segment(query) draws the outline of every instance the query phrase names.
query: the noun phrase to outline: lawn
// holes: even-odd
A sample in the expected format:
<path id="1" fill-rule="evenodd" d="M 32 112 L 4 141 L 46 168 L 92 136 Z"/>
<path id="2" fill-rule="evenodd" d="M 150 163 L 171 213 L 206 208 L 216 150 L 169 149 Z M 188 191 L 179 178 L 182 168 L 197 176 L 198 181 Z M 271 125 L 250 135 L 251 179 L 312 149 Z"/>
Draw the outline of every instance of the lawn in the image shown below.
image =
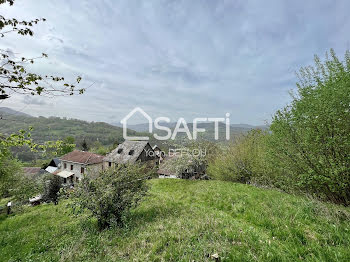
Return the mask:
<path id="1" fill-rule="evenodd" d="M 195 181 L 165 179 L 150 181 L 151 187 L 149 196 L 131 214 L 127 225 L 124 229 L 112 228 L 99 232 L 96 228 L 96 221 L 85 216 L 74 217 L 67 205 L 68 201 L 61 201 L 57 207 L 51 204 L 25 208 L 24 210 L 9 217 L 1 217 L 0 222 L 0 261 L 7 261 L 214 261 L 212 255 L 217 254 L 222 261 L 350 261 L 350 209 L 283 193 L 274 190 L 260 189 L 252 186 L 218 181 Z"/>

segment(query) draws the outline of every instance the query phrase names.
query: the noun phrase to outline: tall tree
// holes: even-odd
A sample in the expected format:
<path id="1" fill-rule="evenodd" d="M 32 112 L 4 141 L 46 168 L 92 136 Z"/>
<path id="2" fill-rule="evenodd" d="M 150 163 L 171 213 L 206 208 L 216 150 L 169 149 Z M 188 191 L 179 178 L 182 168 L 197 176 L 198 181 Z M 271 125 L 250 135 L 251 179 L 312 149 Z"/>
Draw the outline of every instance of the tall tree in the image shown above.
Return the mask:
<path id="1" fill-rule="evenodd" d="M 81 81 L 81 76 L 76 78 L 76 83 L 66 83 L 64 77 L 59 76 L 45 75 L 30 71 L 30 65 L 40 58 L 48 58 L 47 54 L 44 53 L 40 56 L 32 58 L 20 57 L 13 57 L 9 51 L 0 49 L 0 100 L 8 99 L 12 93 L 22 94 L 56 96 L 61 96 L 72 95 L 77 93 L 81 94 L 85 91 L 83 88 L 77 89 L 75 85 Z M 49 141 L 42 145 L 38 145 L 34 143 L 29 132 L 21 130 L 18 133 L 5 137 L 0 134 L 0 196 L 9 193 L 14 184 L 14 178 L 20 167 L 11 154 L 10 148 L 14 146 L 28 146 L 34 151 L 40 150 L 45 153 L 49 152 L 53 149 L 57 152 L 63 151 L 62 146 L 65 145 L 69 147 L 70 145 L 61 141 Z M 40 22 L 44 22 L 45 18 L 38 18 L 28 21 L 20 21 L 15 18 L 6 18 L 0 14 L 0 37 L 4 37 L 10 33 L 17 33 L 23 36 L 33 36 L 34 32 L 31 28 L 36 24 Z M 9 4 L 11 7 L 15 2 L 15 0 L 0 0 L 0 4 Z"/>
<path id="2" fill-rule="evenodd" d="M 316 55 L 315 60 L 315 66 L 302 68 L 299 75 L 300 80 L 297 85 L 297 92 L 293 97 L 292 103 L 275 114 L 270 128 L 272 132 L 271 137 L 272 152 L 276 160 L 275 164 L 281 168 L 281 175 L 285 176 L 289 184 L 313 194 L 325 197 L 330 201 L 350 205 L 350 51 L 346 52 L 344 61 L 340 61 L 332 48 L 329 56 L 327 53 L 324 63 Z"/>

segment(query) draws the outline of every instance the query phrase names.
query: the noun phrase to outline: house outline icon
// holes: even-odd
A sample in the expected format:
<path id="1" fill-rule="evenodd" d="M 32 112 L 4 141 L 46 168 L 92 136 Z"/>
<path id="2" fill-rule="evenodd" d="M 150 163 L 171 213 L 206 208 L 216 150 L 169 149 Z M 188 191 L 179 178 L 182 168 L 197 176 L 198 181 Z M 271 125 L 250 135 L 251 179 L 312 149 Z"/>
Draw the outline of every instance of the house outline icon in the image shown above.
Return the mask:
<path id="1" fill-rule="evenodd" d="M 137 112 L 141 113 L 148 121 L 149 125 L 149 133 L 152 133 L 153 126 L 153 122 L 151 117 L 141 108 L 140 107 L 136 107 L 127 115 L 119 122 L 123 125 L 123 138 L 126 140 L 141 140 L 148 141 L 149 139 L 149 137 L 129 137 L 127 134 L 127 120 L 130 118 Z"/>

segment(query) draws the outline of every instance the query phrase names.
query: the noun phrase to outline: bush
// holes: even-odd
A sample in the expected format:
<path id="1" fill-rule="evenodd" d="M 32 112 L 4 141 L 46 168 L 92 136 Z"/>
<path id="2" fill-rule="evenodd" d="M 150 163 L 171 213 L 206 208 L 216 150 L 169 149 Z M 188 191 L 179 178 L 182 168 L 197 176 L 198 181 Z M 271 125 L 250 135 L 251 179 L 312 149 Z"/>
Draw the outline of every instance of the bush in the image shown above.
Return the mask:
<path id="1" fill-rule="evenodd" d="M 350 107 L 350 51 L 346 52 L 344 63 L 339 61 L 332 49 L 323 64 L 316 55 L 315 60 L 315 67 L 301 68 L 299 76 L 298 91 L 293 97 L 292 103 L 275 114 L 271 126 L 271 135 L 269 139 L 270 154 L 279 170 L 280 178 L 286 185 L 334 202 L 350 205 Z"/>
<path id="2" fill-rule="evenodd" d="M 85 176 L 78 185 L 74 193 L 73 204 L 74 211 L 80 211 L 87 209 L 91 211 L 91 215 L 98 219 L 98 226 L 101 230 L 111 225 L 123 226 L 124 222 L 123 218 L 132 207 L 136 206 L 146 193 L 148 188 L 146 182 L 148 175 L 144 170 L 144 168 L 138 165 L 129 165 L 125 166 L 117 166 L 117 167 L 100 173 L 93 176 Z"/>
<path id="3" fill-rule="evenodd" d="M 60 191 L 62 183 L 62 179 L 58 176 L 56 175 L 50 175 L 49 179 L 47 179 L 44 183 L 44 188 L 43 197 L 42 197 L 44 201 L 48 202 L 52 202 L 57 203 L 58 199 L 58 195 Z"/>
<path id="4" fill-rule="evenodd" d="M 21 163 L 17 160 L 13 158 L 10 154 L 6 155 L 1 155 L 2 152 L 3 154 L 3 149 L 0 144 L 0 198 L 5 197 L 13 196 L 13 189 L 16 188 L 18 177 L 21 173 Z"/>
<path id="5" fill-rule="evenodd" d="M 209 163 L 208 170 L 208 174 L 211 178 L 220 180 L 244 183 L 250 183 L 252 182 L 262 184 L 271 184 L 272 182 L 270 178 L 271 172 L 266 154 L 266 138 L 268 134 L 267 132 L 260 130 L 253 130 L 244 135 L 240 136 L 231 144 L 221 149 L 221 152 L 218 152 L 215 159 Z"/>

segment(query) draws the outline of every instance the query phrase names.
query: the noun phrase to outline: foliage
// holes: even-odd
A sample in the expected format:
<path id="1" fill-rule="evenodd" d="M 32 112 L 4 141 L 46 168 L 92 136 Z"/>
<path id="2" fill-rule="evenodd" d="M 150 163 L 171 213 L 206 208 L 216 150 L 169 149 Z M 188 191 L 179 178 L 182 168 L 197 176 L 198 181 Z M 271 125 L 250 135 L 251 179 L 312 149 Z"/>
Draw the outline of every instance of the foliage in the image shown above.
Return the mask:
<path id="1" fill-rule="evenodd" d="M 70 200 L 61 201 L 57 206 L 51 204 L 29 207 L 23 212 L 7 218 L 0 216 L 0 252 L 2 261 L 216 261 L 209 257 L 216 252 L 222 261 L 347 261 L 350 256 L 350 209 L 345 207 L 310 200 L 303 197 L 290 195 L 273 190 L 261 189 L 247 185 L 216 181 L 197 181 L 166 179 L 148 180 L 151 185 L 149 195 L 139 206 L 131 211 L 129 223 L 122 228 L 113 228 L 99 232 L 96 227 L 96 220 L 87 217 L 85 213 L 78 217 L 73 216 L 67 206 Z"/>
<path id="2" fill-rule="evenodd" d="M 1 151 L 0 158 L 0 198 L 2 197 L 6 197 L 11 195 L 11 190 L 16 183 L 16 175 L 20 173 L 21 167 L 21 166 L 20 162 L 13 158 L 10 153 L 6 154 L 3 152 L 8 150 L 2 146 L 0 145 L 0 153 Z"/>
<path id="3" fill-rule="evenodd" d="M 30 138 L 30 133 L 24 130 L 19 130 L 21 131 L 8 137 L 0 136 L 0 196 L 8 196 L 13 188 L 18 182 L 18 174 L 20 173 L 21 165 L 12 155 L 10 149 L 11 146 L 22 146 L 26 145 L 32 147 L 34 151 L 37 145 L 33 144 Z"/>
<path id="4" fill-rule="evenodd" d="M 88 151 L 89 149 L 89 147 L 84 137 L 83 143 L 82 141 L 81 147 L 83 151 Z"/>
<path id="5" fill-rule="evenodd" d="M 57 202 L 59 193 L 61 188 L 62 182 L 59 176 L 55 175 L 50 175 L 49 179 L 46 179 L 44 183 L 43 198 L 44 201 L 53 202 Z"/>
<path id="6" fill-rule="evenodd" d="M 30 131 L 32 130 L 30 127 L 29 131 L 22 130 L 7 137 L 1 137 L 0 140 L 0 196 L 7 195 L 15 195 L 19 199 L 23 200 L 31 196 L 36 192 L 40 192 L 41 184 L 43 182 L 33 181 L 23 176 L 20 171 L 22 166 L 13 156 L 11 152 L 11 147 L 28 147 L 31 151 L 40 153 L 47 157 L 48 156 L 56 156 L 57 152 L 61 152 L 64 145 L 65 145 L 63 141 L 48 141 L 43 144 L 34 143 Z"/>
<path id="7" fill-rule="evenodd" d="M 176 175 L 177 177 L 187 179 L 193 176 L 197 173 L 201 173 L 205 171 L 207 162 L 206 161 L 205 157 L 199 154 L 194 154 L 184 149 L 182 152 L 171 157 L 171 158 L 164 162 L 163 168 L 170 171 Z"/>
<path id="8" fill-rule="evenodd" d="M 22 202 L 28 202 L 28 199 L 32 197 L 36 196 L 42 193 L 44 188 L 44 184 L 45 178 L 43 177 L 28 177 L 21 172 L 17 172 L 14 178 L 15 182 L 12 186 L 12 190 L 11 194 L 14 198 L 16 200 Z"/>
<path id="9" fill-rule="evenodd" d="M 85 176 L 79 184 L 75 192 L 74 205 L 73 204 L 74 210 L 89 209 L 91 213 L 98 221 L 98 227 L 102 229 L 113 225 L 122 226 L 124 222 L 123 218 L 131 208 L 137 205 L 138 203 L 146 193 L 148 188 L 145 181 L 146 181 L 147 175 L 143 168 L 143 167 L 136 165 L 119 166 L 100 173 L 101 174 Z"/>
<path id="10" fill-rule="evenodd" d="M 80 120 L 55 117 L 51 117 L 47 118 L 43 117 L 32 117 L 16 115 L 10 115 L 3 113 L 4 120 L 0 120 L 0 133 L 9 134 L 16 132 L 20 129 L 25 129 L 32 125 L 31 138 L 37 143 L 44 143 L 51 140 L 66 140 L 67 135 L 68 133 L 71 141 L 65 141 L 69 144 L 76 144 L 79 148 L 85 138 L 87 143 L 95 148 L 95 144 L 98 140 L 103 146 L 111 146 L 116 140 L 122 142 L 123 140 L 122 128 L 113 126 L 109 124 L 100 122 L 89 122 Z M 134 135 L 137 133 L 128 129 L 129 135 Z"/>
<path id="11" fill-rule="evenodd" d="M 266 138 L 268 135 L 267 131 L 259 130 L 252 130 L 247 134 L 239 137 L 229 145 L 222 147 L 221 151 L 217 153 L 216 158 L 208 165 L 208 172 L 209 176 L 215 179 L 244 183 L 252 183 L 267 184 L 271 182 L 269 175 L 273 174 L 270 169 L 266 154 L 267 147 L 266 146 Z"/>
<path id="12" fill-rule="evenodd" d="M 91 149 L 90 147 L 89 151 L 100 155 L 106 155 L 110 152 L 117 147 L 109 146 L 103 146 L 101 142 L 98 140 L 93 143 Z"/>
<path id="13" fill-rule="evenodd" d="M 70 136 L 66 137 L 65 137 L 63 141 L 59 148 L 61 149 L 57 152 L 58 157 L 59 156 L 61 156 L 71 152 L 75 149 L 76 145 L 75 146 L 75 141 L 74 137 Z"/>
<path id="14" fill-rule="evenodd" d="M 31 72 L 29 68 L 38 58 L 46 58 L 49 56 L 44 53 L 39 57 L 29 58 L 23 57 L 19 58 L 15 57 L 13 53 L 9 51 L 0 49 L 0 76 L 2 80 L 0 84 L 0 99 L 9 99 L 10 93 L 14 93 L 36 95 L 45 95 L 49 96 L 66 95 L 72 95 L 76 93 L 81 94 L 86 90 L 82 88 L 77 90 L 75 84 L 64 82 L 65 81 L 64 77 L 43 75 Z M 16 32 L 21 35 L 26 35 L 33 36 L 34 33 L 31 27 L 39 22 L 45 21 L 45 18 L 26 21 L 20 21 L 14 18 L 8 19 L 1 15 L 0 16 L 0 36 L 3 37 L 8 33 L 12 32 Z M 6 1 L 2 0 L 0 4 L 3 4 L 7 2 L 11 5 L 13 5 L 14 1 Z M 81 77 L 77 77 L 76 81 L 78 84 L 81 80 Z M 63 82 L 63 85 L 58 85 L 58 82 Z"/>
<path id="15" fill-rule="evenodd" d="M 271 136 L 269 140 L 270 152 L 279 171 L 281 177 L 287 185 L 337 203 L 350 204 L 350 107 L 350 51 L 346 52 L 344 62 L 339 61 L 332 49 L 323 62 L 315 55 L 315 66 L 301 69 L 299 75 L 300 80 L 297 86 L 297 94 L 294 94 L 292 103 L 276 113 L 271 124 Z"/>
<path id="16" fill-rule="evenodd" d="M 161 168 L 169 171 L 173 173 L 180 178 L 188 179 L 196 175 L 196 174 L 201 175 L 205 174 L 208 163 L 214 158 L 218 151 L 218 145 L 213 142 L 204 140 L 200 140 L 196 141 L 192 141 L 186 145 L 188 147 L 178 147 L 176 145 L 176 149 L 169 149 L 169 158 L 163 163 Z"/>

